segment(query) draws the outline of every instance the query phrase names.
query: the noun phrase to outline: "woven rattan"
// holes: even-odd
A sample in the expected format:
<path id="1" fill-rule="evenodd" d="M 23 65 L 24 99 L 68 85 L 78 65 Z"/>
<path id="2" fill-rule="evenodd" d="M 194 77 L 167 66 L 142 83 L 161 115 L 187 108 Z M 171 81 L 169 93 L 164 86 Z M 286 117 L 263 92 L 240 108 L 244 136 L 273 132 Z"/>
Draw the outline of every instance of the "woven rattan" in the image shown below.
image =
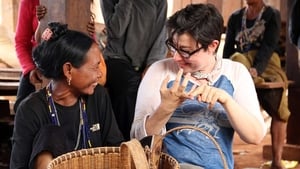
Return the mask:
<path id="1" fill-rule="evenodd" d="M 60 156 L 52 160 L 48 166 L 48 169 L 135 169 L 133 168 L 142 169 L 147 169 L 151 168 L 148 163 L 143 148 L 139 145 L 137 140 L 132 140 L 127 142 L 119 147 L 99 147 L 79 150 L 67 153 Z M 159 163 L 158 169 L 179 169 L 179 165 L 177 161 L 172 157 L 165 153 L 161 153 Z M 123 147 L 127 147 L 126 149 Z"/>

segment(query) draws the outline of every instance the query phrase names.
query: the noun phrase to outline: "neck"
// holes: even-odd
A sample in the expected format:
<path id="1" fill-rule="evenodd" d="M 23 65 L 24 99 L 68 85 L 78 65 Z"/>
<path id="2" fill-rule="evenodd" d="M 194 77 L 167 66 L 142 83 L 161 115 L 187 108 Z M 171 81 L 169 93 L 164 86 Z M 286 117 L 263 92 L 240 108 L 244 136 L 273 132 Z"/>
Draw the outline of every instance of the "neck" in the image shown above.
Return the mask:
<path id="1" fill-rule="evenodd" d="M 211 59 L 210 61 L 206 68 L 207 69 L 201 70 L 199 70 L 195 72 L 191 73 L 191 75 L 194 79 L 194 80 L 198 81 L 203 84 L 203 83 L 207 83 L 206 84 L 212 81 L 212 77 L 214 73 L 213 73 L 217 63 L 216 57 L 213 57 L 212 61 Z"/>
<path id="2" fill-rule="evenodd" d="M 262 9 L 265 5 L 262 1 L 254 4 L 248 4 L 247 17 L 247 19 L 253 19 L 257 18 L 257 17 Z"/>
<path id="3" fill-rule="evenodd" d="M 211 73 L 213 71 L 216 64 L 216 56 L 212 56 L 214 57 L 211 57 L 210 62 L 209 60 L 208 64 L 204 70 L 199 70 L 199 72 L 207 74 Z"/>
<path id="4" fill-rule="evenodd" d="M 75 104 L 78 100 L 79 96 L 74 95 L 71 90 L 69 86 L 65 83 L 63 83 L 59 81 L 51 81 L 52 89 L 52 97 L 55 102 L 63 106 L 71 106 Z"/>

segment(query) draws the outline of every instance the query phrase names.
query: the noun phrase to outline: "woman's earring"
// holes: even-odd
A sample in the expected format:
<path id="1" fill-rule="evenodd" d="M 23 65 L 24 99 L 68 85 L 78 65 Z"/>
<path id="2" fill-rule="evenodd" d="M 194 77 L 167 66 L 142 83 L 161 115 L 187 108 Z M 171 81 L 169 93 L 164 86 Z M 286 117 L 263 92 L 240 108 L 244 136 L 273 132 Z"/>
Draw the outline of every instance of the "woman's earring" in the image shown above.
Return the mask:
<path id="1" fill-rule="evenodd" d="M 70 87 L 71 84 L 71 78 L 67 78 L 67 82 Z"/>

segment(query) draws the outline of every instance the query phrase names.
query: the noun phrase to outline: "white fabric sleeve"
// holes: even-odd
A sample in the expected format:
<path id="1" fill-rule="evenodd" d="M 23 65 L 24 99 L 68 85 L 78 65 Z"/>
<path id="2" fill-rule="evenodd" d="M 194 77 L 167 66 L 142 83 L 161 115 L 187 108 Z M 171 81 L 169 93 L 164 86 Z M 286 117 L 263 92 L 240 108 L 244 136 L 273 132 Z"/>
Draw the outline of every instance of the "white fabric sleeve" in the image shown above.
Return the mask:
<path id="1" fill-rule="evenodd" d="M 234 72 L 237 72 L 233 75 L 232 80 L 232 82 L 234 86 L 234 92 L 233 96 L 234 100 L 246 110 L 254 116 L 255 116 L 262 126 L 264 126 L 264 133 L 268 132 L 267 131 L 267 128 L 264 121 L 260 107 L 255 86 L 252 78 L 249 72 L 245 66 L 237 62 L 233 62 L 232 66 L 231 67 L 235 69 Z"/>
<path id="2" fill-rule="evenodd" d="M 173 65 L 173 67 L 177 65 L 169 59 L 164 59 L 159 61 L 152 64 L 147 71 L 144 77 L 143 78 L 138 90 L 136 105 L 135 111 L 135 115 L 131 130 L 131 137 L 134 138 L 140 139 L 148 135 L 147 134 L 145 127 L 145 123 L 148 116 L 155 112 L 161 101 L 160 93 L 160 89 L 162 82 L 166 77 L 168 75 L 173 74 L 168 71 L 168 65 L 174 64 Z M 161 133 L 163 133 L 167 130 L 164 128 L 162 128 Z"/>

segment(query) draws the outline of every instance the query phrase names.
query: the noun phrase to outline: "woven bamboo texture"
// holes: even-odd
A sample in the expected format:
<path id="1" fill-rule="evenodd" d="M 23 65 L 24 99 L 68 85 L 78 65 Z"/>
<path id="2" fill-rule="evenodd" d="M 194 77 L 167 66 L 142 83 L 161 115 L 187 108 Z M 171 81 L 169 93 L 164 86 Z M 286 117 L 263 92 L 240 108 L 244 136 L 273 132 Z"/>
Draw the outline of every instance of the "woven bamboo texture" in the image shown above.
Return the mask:
<path id="1" fill-rule="evenodd" d="M 48 166 L 48 169 L 136 169 L 147 169 L 151 168 L 147 160 L 145 155 L 144 150 L 137 140 L 133 139 L 133 140 L 123 143 L 122 143 L 121 147 L 99 147 L 79 150 L 67 153 L 59 156 L 51 161 Z M 179 169 L 179 165 L 177 161 L 172 157 L 165 153 L 161 153 L 159 163 L 159 169 Z"/>

